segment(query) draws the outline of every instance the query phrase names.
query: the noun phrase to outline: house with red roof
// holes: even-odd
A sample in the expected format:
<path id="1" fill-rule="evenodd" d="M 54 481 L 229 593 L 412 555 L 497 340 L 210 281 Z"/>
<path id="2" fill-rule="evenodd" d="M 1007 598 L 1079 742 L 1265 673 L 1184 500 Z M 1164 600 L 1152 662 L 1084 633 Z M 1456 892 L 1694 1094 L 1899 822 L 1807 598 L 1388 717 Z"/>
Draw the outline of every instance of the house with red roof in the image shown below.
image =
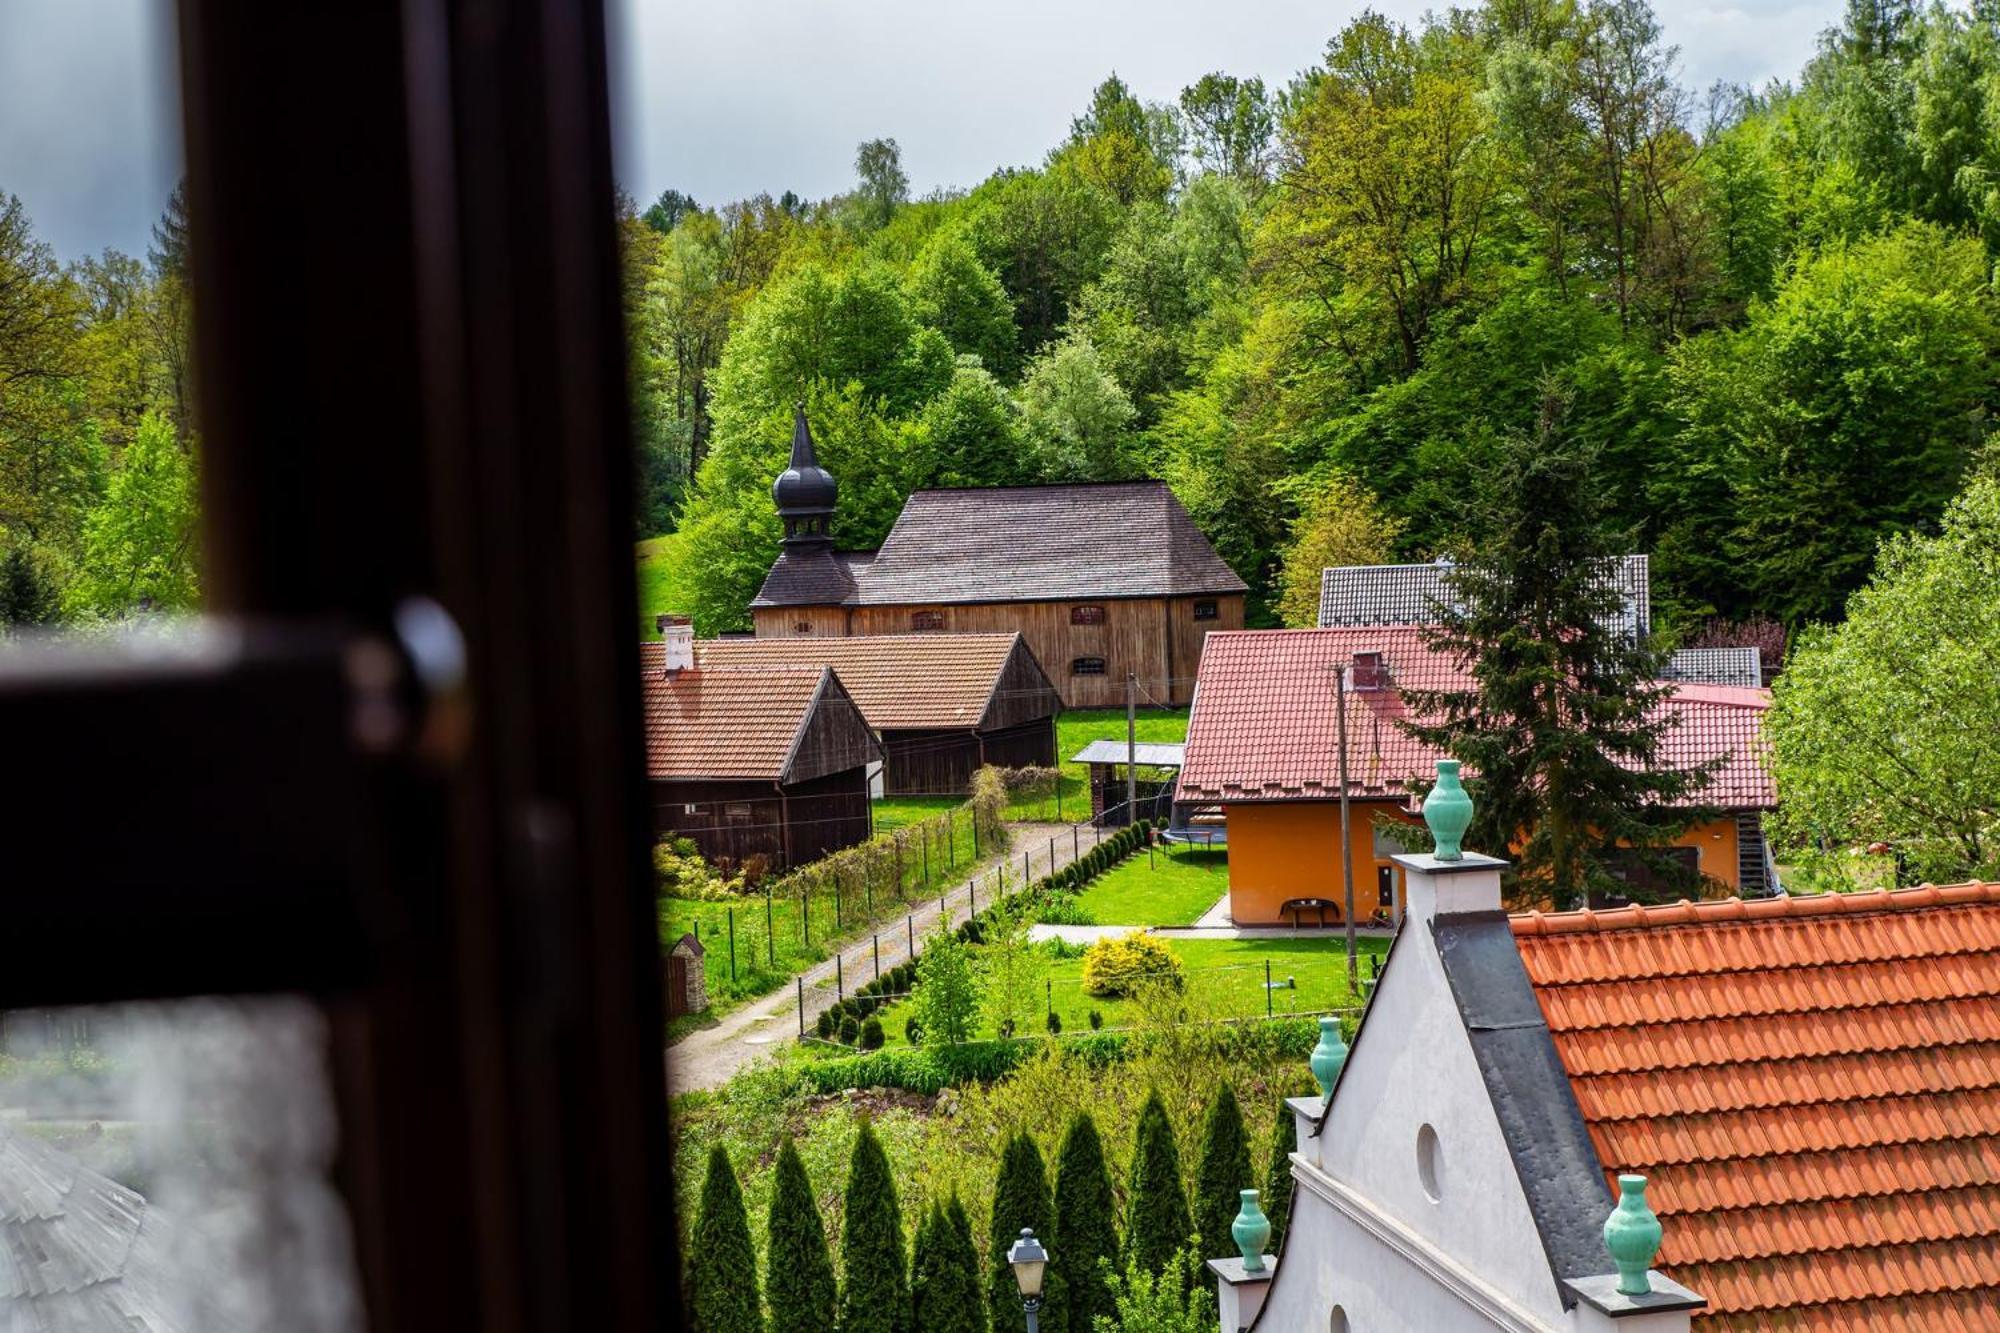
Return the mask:
<path id="1" fill-rule="evenodd" d="M 1176 799 L 1180 810 L 1220 810 L 1228 849 L 1231 917 L 1240 925 L 1293 921 L 1301 903 L 1327 903 L 1331 920 L 1344 896 L 1340 863 L 1341 721 L 1336 701 L 1336 671 L 1347 669 L 1345 770 L 1357 919 L 1388 918 L 1394 913 L 1396 828 L 1417 823 L 1411 785 L 1429 773 L 1440 754 L 1396 725 L 1412 717 L 1402 691 L 1463 688 L 1468 678 L 1461 664 L 1429 648 L 1418 625 L 1372 625 L 1212 633 L 1204 645 Z M 1719 760 L 1720 767 L 1696 801 L 1715 815 L 1689 827 L 1675 841 L 1672 857 L 1720 887 L 1755 897 L 1776 885 L 1760 821 L 1777 802 L 1761 736 L 1768 690 L 1677 681 L 1664 706 L 1671 715 L 1661 758 L 1679 768 Z M 1653 888 L 1655 873 L 1636 858 L 1623 872 L 1638 890 Z"/>
<path id="2" fill-rule="evenodd" d="M 2000 1328 L 2000 883 L 1505 916 L 1500 859 L 1399 853 L 1408 909 L 1350 1047 L 1324 1037 L 1320 1095 L 1290 1099 L 1296 1127 L 1290 1219 L 1278 1256 L 1214 1259 L 1227 1330 L 1284 1333 L 1293 1329 L 1649 1333 L 1989 1333 Z"/>

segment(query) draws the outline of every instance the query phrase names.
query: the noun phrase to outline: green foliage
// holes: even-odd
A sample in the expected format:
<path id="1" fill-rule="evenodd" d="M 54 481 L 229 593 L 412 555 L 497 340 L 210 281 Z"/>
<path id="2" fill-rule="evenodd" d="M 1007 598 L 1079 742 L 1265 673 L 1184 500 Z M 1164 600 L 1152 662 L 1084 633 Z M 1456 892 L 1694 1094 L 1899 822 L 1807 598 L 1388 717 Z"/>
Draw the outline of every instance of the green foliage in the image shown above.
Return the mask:
<path id="1" fill-rule="evenodd" d="M 839 1327 L 846 1333 L 914 1333 L 902 1221 L 889 1163 L 871 1124 L 864 1119 L 855 1143 L 847 1182 L 842 1243 L 842 1284 Z"/>
<path id="2" fill-rule="evenodd" d="M 1089 1112 L 1080 1110 L 1070 1119 L 1060 1148 L 1054 1192 L 1049 1275 L 1060 1284 L 1067 1307 L 1067 1333 L 1092 1333 L 1097 1317 L 1115 1311 L 1104 1265 L 1117 1265 L 1119 1250 L 1112 1182 L 1095 1122 Z M 1064 1325 L 1049 1321 L 1050 1333 L 1064 1333 Z"/>
<path id="3" fill-rule="evenodd" d="M 1432 649 L 1471 665 L 1465 688 L 1443 690 L 1403 689 L 1414 714 L 1434 720 L 1401 727 L 1477 772 L 1468 848 L 1516 849 L 1510 884 L 1518 899 L 1581 907 L 1590 889 L 1630 890 L 1609 868 L 1617 847 L 1657 850 L 1691 822 L 1694 803 L 1712 768 L 1678 769 L 1659 762 L 1661 741 L 1672 716 L 1659 707 L 1670 691 L 1659 683 L 1660 652 L 1618 625 L 1622 596 L 1603 572 L 1618 553 L 1605 532 L 1595 450 L 1576 442 L 1562 428 L 1562 402 L 1551 395 L 1535 437 L 1510 436 L 1495 449 L 1490 478 L 1476 501 L 1488 538 L 1473 561 L 1455 567 L 1450 579 L 1457 606 L 1444 607 L 1424 637 Z"/>
<path id="4" fill-rule="evenodd" d="M 153 413 L 141 418 L 135 439 L 126 447 L 107 486 L 103 502 L 90 512 L 84 524 L 80 570 L 67 598 L 70 609 L 118 616 L 136 609 L 193 609 L 198 601 L 196 496 L 193 464 L 167 420 Z"/>
<path id="5" fill-rule="evenodd" d="M 1127 1190 L 1126 1258 L 1129 1266 L 1149 1274 L 1164 1274 L 1176 1253 L 1189 1243 L 1193 1230 L 1174 1132 L 1157 1088 L 1150 1093 L 1137 1122 Z"/>
<path id="6" fill-rule="evenodd" d="M 1115 480 L 1132 474 L 1130 455 L 1134 442 L 1129 430 L 1136 413 L 1127 392 L 1102 365 L 1096 347 L 1083 335 L 1073 334 L 1046 348 L 1028 367 L 1020 392 L 1023 433 L 1040 475 L 1052 480 Z"/>
<path id="7" fill-rule="evenodd" d="M 1083 960 L 1083 984 L 1086 994 L 1103 997 L 1129 996 L 1148 986 L 1163 986 L 1173 990 L 1180 990 L 1185 984 L 1185 968 L 1168 944 L 1140 930 L 1134 930 L 1122 936 L 1100 939 L 1090 945 Z"/>
<path id="8" fill-rule="evenodd" d="M 926 244 L 913 263 L 906 279 L 913 313 L 920 321 L 943 334 L 956 354 L 977 356 L 983 366 L 997 376 L 1010 376 L 1016 363 L 1016 331 L 1009 296 L 996 275 L 982 262 L 972 244 L 955 230 L 941 230 Z"/>
<path id="9" fill-rule="evenodd" d="M 836 1282 L 822 1221 L 809 1178 L 791 1137 L 782 1142 L 776 1162 L 769 1215 L 765 1297 L 772 1330 L 834 1327 L 837 1310 Z"/>
<path id="10" fill-rule="evenodd" d="M 702 1333 L 762 1333 L 755 1259 L 742 1194 L 726 1153 L 719 1143 L 710 1149 L 700 1213 L 689 1250 L 687 1307 L 692 1328 Z"/>
<path id="11" fill-rule="evenodd" d="M 931 1043 L 961 1043 L 971 1038 L 974 1019 L 980 1008 L 981 986 L 964 943 L 941 926 L 927 938 L 919 954 L 917 984 L 913 1001 L 916 1018 L 920 1021 L 926 1040 Z"/>
<path id="12" fill-rule="evenodd" d="M 740 895 L 745 887 L 744 877 L 727 878 L 702 857 L 696 844 L 690 838 L 674 837 L 655 843 L 653 858 L 657 892 L 662 896 L 697 901 L 729 901 Z"/>
<path id="13" fill-rule="evenodd" d="M 1184 1249 L 1174 1254 L 1156 1275 L 1135 1260 L 1115 1280 L 1113 1297 L 1116 1315 L 1097 1317 L 1092 1333 L 1210 1333 L 1217 1321 L 1214 1292 L 1205 1284 L 1204 1264 L 1194 1249 Z"/>
<path id="14" fill-rule="evenodd" d="M 879 1050 L 883 1046 L 885 1038 L 883 1028 L 879 1018 L 870 1015 L 861 1026 L 857 1043 L 863 1051 Z"/>
<path id="15" fill-rule="evenodd" d="M 1194 1217 L 1197 1254 L 1205 1258 L 1220 1258 L 1236 1252 L 1230 1228 L 1240 1208 L 1240 1190 L 1260 1187 L 1252 1170 L 1248 1138 L 1234 1088 L 1226 1083 L 1218 1087 L 1207 1108 L 1194 1184 Z"/>
<path id="16" fill-rule="evenodd" d="M 1033 474 L 1023 454 L 1018 410 L 1009 394 L 987 370 L 976 364 L 959 364 L 944 391 L 925 406 L 911 429 L 909 451 L 915 479 L 925 485 L 948 486 L 1008 485 L 1031 479 Z"/>
<path id="17" fill-rule="evenodd" d="M 1799 640 L 1776 687 L 1766 726 L 1782 802 L 1771 829 L 1785 861 L 1803 861 L 1818 888 L 1852 884 L 1844 863 L 1866 844 L 1880 841 L 1894 849 L 1900 882 L 2000 878 L 2000 817 L 1992 795 L 2000 789 L 2000 669 L 2000 607 L 1992 593 L 2000 584 L 2000 475 L 1988 471 L 1949 507 L 1937 537 L 1897 537 L 1884 545 L 1874 579 L 1851 599 L 1844 624 L 1811 630 Z"/>
<path id="18" fill-rule="evenodd" d="M 1020 1297 L 1007 1253 L 1023 1229 L 1032 1229 L 1046 1247 L 1052 1243 L 1053 1202 L 1043 1160 L 1033 1138 L 1024 1132 L 1009 1136 L 1002 1154 L 996 1181 L 988 1235 L 987 1300 L 994 1329 L 1009 1330 L 1020 1315 Z M 1054 1333 L 1067 1329 L 1069 1320 L 1060 1271 L 1053 1264 L 1045 1273 L 1041 1322 Z"/>
<path id="19" fill-rule="evenodd" d="M 1285 1101 L 1287 1095 L 1307 1095 L 1316 1090 L 1309 1078 L 1295 1074 L 1296 1082 L 1281 1084 L 1267 1145 L 1267 1168 L 1260 1204 L 1272 1227 L 1270 1247 L 1272 1253 L 1278 1253 L 1288 1224 L 1294 1188 L 1290 1159 L 1297 1142 L 1297 1118 Z"/>
<path id="20" fill-rule="evenodd" d="M 988 1327 L 977 1275 L 977 1262 L 969 1226 L 962 1206 L 954 1195 L 948 1206 L 933 1204 L 919 1226 L 912 1265 L 911 1296 L 915 1329 L 948 1333 L 984 1333 Z"/>
<path id="21" fill-rule="evenodd" d="M 1403 523 L 1384 513 L 1367 491 L 1342 474 L 1332 474 L 1313 486 L 1294 523 L 1291 538 L 1283 551 L 1277 612 L 1285 626 L 1317 627 L 1323 570 L 1330 566 L 1389 564 Z"/>

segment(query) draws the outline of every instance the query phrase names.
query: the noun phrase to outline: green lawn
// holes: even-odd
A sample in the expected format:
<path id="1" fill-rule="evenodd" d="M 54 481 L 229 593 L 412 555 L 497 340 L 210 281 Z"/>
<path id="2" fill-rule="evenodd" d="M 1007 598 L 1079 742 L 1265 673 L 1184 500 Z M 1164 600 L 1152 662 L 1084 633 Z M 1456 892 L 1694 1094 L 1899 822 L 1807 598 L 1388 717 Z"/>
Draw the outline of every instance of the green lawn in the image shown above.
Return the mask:
<path id="1" fill-rule="evenodd" d="M 1143 850 L 1090 883 L 1079 897 L 1098 925 L 1191 926 L 1228 891 L 1227 853 L 1184 848 L 1158 847 L 1149 853 Z"/>
<path id="2" fill-rule="evenodd" d="M 1169 944 L 1187 969 L 1187 994 L 1195 1011 L 1216 1018 L 1252 1017 L 1266 1014 L 1265 963 L 1269 962 L 1273 981 L 1295 980 L 1296 986 L 1271 991 L 1270 1013 L 1317 1013 L 1332 1009 L 1358 1008 L 1363 999 L 1347 989 L 1344 940 L 1322 936 L 1293 939 L 1174 939 Z M 1133 1000 L 1090 996 L 1082 990 L 1082 960 L 1077 958 L 1048 962 L 1043 1002 L 1034 1015 L 1035 1032 L 1044 1031 L 1046 1005 L 1052 1004 L 1066 1033 L 1088 1031 L 1090 1012 L 1098 1011 L 1107 1030 L 1127 1025 L 1135 1019 Z M 910 1005 L 906 1000 L 879 1011 L 888 1045 L 905 1044 Z M 1361 977 L 1368 977 L 1368 955 L 1386 954 L 1388 938 L 1364 937 L 1358 941 Z M 977 1036 L 993 1037 L 982 1017 Z"/>
<path id="3" fill-rule="evenodd" d="M 964 804 L 964 797 L 940 796 L 900 796 L 879 798 L 872 803 L 875 832 L 880 835 L 935 816 Z"/>
<path id="4" fill-rule="evenodd" d="M 640 635 L 642 642 L 659 638 L 655 616 L 664 612 L 685 611 L 686 608 L 673 605 L 674 595 L 672 589 L 680 553 L 679 539 L 677 533 L 637 542 Z"/>

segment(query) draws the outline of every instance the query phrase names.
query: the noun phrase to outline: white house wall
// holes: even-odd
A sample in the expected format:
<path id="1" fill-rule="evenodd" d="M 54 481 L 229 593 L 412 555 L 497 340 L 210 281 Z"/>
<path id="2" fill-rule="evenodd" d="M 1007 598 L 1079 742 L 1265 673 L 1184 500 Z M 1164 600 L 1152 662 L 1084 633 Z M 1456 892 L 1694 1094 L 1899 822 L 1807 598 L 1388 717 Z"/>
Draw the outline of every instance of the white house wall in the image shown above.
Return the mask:
<path id="1" fill-rule="evenodd" d="M 1293 1159 L 1297 1187 L 1284 1255 L 1256 1333 L 1326 1333 L 1334 1306 L 1342 1307 L 1350 1333 L 1450 1333 L 1496 1329 L 1570 1329 L 1570 1324 L 1426 921 L 1412 918 L 1366 1016 L 1366 1032 L 1357 1040 L 1324 1131 Z M 1417 1142 L 1422 1125 L 1432 1126 L 1439 1140 L 1439 1199 L 1433 1202 L 1420 1182 Z"/>

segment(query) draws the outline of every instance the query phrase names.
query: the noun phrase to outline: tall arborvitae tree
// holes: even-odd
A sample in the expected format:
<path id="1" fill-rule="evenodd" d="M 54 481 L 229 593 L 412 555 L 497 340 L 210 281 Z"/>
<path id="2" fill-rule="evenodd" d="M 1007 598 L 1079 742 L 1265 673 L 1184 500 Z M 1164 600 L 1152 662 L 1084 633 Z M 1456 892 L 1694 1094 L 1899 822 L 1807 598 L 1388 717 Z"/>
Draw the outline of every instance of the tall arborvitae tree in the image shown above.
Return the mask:
<path id="1" fill-rule="evenodd" d="M 766 1297 L 773 1330 L 834 1328 L 838 1304 L 835 1277 L 822 1221 L 807 1173 L 790 1138 L 783 1142 L 778 1156 L 769 1216 Z"/>
<path id="2" fill-rule="evenodd" d="M 1659 757 L 1671 716 L 1664 706 L 1674 690 L 1658 681 L 1665 655 L 1635 627 L 1615 577 L 1616 561 L 1632 544 L 1609 533 L 1595 449 L 1576 442 L 1564 428 L 1564 402 L 1557 390 L 1546 388 L 1535 436 L 1511 436 L 1496 447 L 1481 493 L 1472 498 L 1484 543 L 1449 575 L 1452 593 L 1424 633 L 1430 647 L 1468 672 L 1461 688 L 1425 689 L 1398 682 L 1418 723 L 1400 723 L 1409 733 L 1466 763 L 1476 808 L 1464 846 L 1515 858 L 1510 886 L 1516 901 L 1552 900 L 1558 908 L 1581 906 L 1594 889 L 1632 894 L 1633 886 L 1611 874 L 1621 847 L 1668 870 L 1659 849 L 1700 815 L 1688 805 L 1705 785 L 1710 769 L 1666 766 Z"/>
<path id="3" fill-rule="evenodd" d="M 1115 1316 L 1116 1308 L 1099 1260 L 1108 1260 L 1115 1268 L 1120 1262 L 1113 1188 L 1097 1128 L 1088 1113 L 1079 1113 L 1070 1121 L 1059 1155 L 1055 1185 L 1052 1239 L 1046 1246 L 1051 1256 L 1049 1275 L 1060 1284 L 1066 1304 L 1067 1324 L 1042 1321 L 1049 1333 L 1095 1333 L 1095 1318 Z"/>
<path id="4" fill-rule="evenodd" d="M 1154 1088 L 1142 1109 L 1137 1124 L 1127 1192 L 1126 1258 L 1148 1274 L 1161 1274 L 1174 1255 L 1188 1244 L 1193 1228 L 1175 1138 L 1160 1095 Z"/>
<path id="5" fill-rule="evenodd" d="M 840 1327 L 844 1333 L 911 1333 L 910 1300 L 902 1220 L 888 1160 L 869 1122 L 864 1119 L 853 1151 L 846 1194 L 842 1252 L 843 1281 L 840 1310 Z"/>
<path id="6" fill-rule="evenodd" d="M 981 1298 L 977 1258 L 969 1221 L 956 1195 L 948 1205 L 932 1205 L 918 1231 L 912 1275 L 912 1300 L 914 1327 L 924 1333 L 988 1333 L 987 1312 Z"/>
<path id="7" fill-rule="evenodd" d="M 988 1301 L 995 1330 L 1008 1329 L 1020 1315 L 1020 1297 L 1008 1253 L 1023 1229 L 1032 1229 L 1046 1247 L 1052 1244 L 1052 1199 L 1043 1160 L 1032 1137 L 1024 1132 L 1010 1139 L 1005 1147 L 996 1184 L 989 1234 Z M 1053 1268 L 1046 1272 L 1040 1324 L 1059 1333 L 1068 1333 L 1068 1316 L 1060 1271 Z"/>
<path id="8" fill-rule="evenodd" d="M 941 1312 L 949 1282 L 944 1269 L 947 1261 L 944 1240 L 946 1227 L 940 1206 L 934 1203 L 920 1216 L 912 1249 L 910 1277 L 910 1295 L 915 1328 L 928 1329 L 930 1319 Z"/>
<path id="9" fill-rule="evenodd" d="M 722 1146 L 712 1146 L 691 1247 L 687 1304 L 691 1314 L 691 1328 L 700 1333 L 762 1333 L 755 1258 L 740 1187 Z"/>
<path id="10" fill-rule="evenodd" d="M 1237 1252 L 1230 1228 L 1240 1208 L 1240 1190 L 1259 1187 L 1252 1168 L 1248 1141 L 1239 1103 L 1231 1084 L 1223 1082 L 1208 1106 L 1197 1167 L 1194 1204 L 1195 1232 L 1199 1239 L 1198 1259 L 1224 1258 Z"/>
<path id="11" fill-rule="evenodd" d="M 1296 1118 L 1281 1092 L 1276 1104 L 1276 1112 L 1267 1146 L 1267 1171 L 1260 1203 L 1272 1227 L 1270 1251 L 1278 1254 L 1288 1222 L 1294 1184 L 1289 1157 L 1296 1145 Z M 1300 1086 L 1291 1095 L 1301 1095 L 1309 1090 Z"/>

